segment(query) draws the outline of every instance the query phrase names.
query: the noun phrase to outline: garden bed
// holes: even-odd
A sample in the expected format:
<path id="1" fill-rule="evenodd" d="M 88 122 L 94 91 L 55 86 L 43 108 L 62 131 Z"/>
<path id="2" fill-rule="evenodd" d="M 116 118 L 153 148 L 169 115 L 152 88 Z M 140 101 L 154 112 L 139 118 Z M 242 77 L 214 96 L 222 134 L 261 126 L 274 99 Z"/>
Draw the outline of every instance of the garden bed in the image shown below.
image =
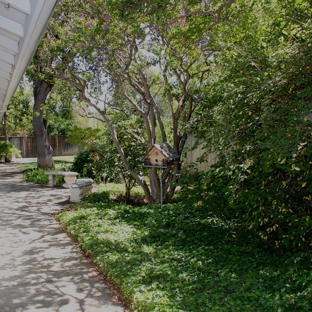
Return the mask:
<path id="1" fill-rule="evenodd" d="M 195 208 L 186 201 L 162 207 L 158 205 L 132 206 L 110 200 L 107 191 L 93 194 L 70 210 L 61 213 L 55 217 L 81 248 L 119 293 L 125 304 L 134 311 L 295 311 L 311 311 L 312 293 L 311 279 L 312 266 L 310 253 L 277 253 L 263 247 L 262 242 L 250 234 L 238 232 L 235 223 L 218 218 L 206 207 Z"/>

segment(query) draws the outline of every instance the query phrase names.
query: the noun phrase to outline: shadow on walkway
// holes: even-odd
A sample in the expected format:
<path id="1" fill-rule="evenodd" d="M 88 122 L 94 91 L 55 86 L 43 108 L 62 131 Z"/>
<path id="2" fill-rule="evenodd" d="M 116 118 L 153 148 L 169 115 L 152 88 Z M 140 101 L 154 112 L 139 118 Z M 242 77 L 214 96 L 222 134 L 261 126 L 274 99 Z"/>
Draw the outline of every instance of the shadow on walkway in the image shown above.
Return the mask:
<path id="1" fill-rule="evenodd" d="M 64 311 L 68 312 L 79 311 L 90 312 L 94 311 L 115 312 L 127 311 L 114 298 L 112 294 L 86 260 L 79 250 L 75 248 L 66 234 L 62 231 L 52 215 L 68 204 L 69 193 L 67 189 L 61 188 L 52 188 L 25 183 L 22 174 L 17 171 L 14 164 L 0 164 L 0 312 L 27 311 Z"/>

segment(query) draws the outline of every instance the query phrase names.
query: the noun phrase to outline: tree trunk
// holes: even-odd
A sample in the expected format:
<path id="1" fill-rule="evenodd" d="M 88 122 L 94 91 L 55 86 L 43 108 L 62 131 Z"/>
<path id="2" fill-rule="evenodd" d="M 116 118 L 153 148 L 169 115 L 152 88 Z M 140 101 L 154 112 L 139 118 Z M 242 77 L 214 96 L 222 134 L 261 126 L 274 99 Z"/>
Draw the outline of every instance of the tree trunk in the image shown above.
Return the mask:
<path id="1" fill-rule="evenodd" d="M 47 97 L 53 87 L 53 84 L 42 80 L 37 80 L 34 84 L 34 114 L 33 121 L 34 131 L 38 156 L 38 168 L 54 168 L 53 156 L 52 152 L 53 150 L 48 140 L 47 129 L 47 122 L 44 116 L 44 111 L 41 106 L 45 103 Z"/>

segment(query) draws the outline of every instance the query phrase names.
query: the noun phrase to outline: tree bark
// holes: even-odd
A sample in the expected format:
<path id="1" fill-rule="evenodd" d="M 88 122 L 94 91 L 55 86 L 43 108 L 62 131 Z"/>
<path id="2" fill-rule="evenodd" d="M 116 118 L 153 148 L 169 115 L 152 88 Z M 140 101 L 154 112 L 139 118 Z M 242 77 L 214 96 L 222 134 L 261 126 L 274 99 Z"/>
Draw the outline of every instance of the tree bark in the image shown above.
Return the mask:
<path id="1" fill-rule="evenodd" d="M 48 140 L 47 127 L 47 121 L 44 115 L 44 111 L 42 107 L 46 100 L 48 95 L 53 88 L 53 84 L 42 80 L 38 80 L 34 82 L 34 105 L 33 112 L 34 110 L 33 124 L 37 150 L 38 156 L 38 168 L 54 168 L 53 155 L 53 150 Z"/>

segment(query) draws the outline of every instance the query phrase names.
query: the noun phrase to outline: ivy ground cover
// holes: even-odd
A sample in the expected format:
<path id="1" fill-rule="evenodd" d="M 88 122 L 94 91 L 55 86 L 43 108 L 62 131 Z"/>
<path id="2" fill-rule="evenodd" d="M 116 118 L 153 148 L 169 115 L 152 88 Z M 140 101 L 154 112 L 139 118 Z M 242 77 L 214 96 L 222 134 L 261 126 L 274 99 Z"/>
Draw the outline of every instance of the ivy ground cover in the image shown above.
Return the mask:
<path id="1" fill-rule="evenodd" d="M 77 242 L 93 262 L 118 290 L 126 306 L 133 311 L 297 311 L 312 311 L 312 266 L 311 255 L 309 251 L 298 253 L 277 253 L 262 246 L 258 239 L 244 233 L 238 233 L 234 223 L 219 218 L 207 207 L 195 207 L 186 201 L 166 205 L 162 208 L 158 205 L 150 205 L 135 207 L 109 200 L 107 192 L 93 194 L 77 205 L 73 210 L 60 213 L 56 217 L 66 230 Z"/>

